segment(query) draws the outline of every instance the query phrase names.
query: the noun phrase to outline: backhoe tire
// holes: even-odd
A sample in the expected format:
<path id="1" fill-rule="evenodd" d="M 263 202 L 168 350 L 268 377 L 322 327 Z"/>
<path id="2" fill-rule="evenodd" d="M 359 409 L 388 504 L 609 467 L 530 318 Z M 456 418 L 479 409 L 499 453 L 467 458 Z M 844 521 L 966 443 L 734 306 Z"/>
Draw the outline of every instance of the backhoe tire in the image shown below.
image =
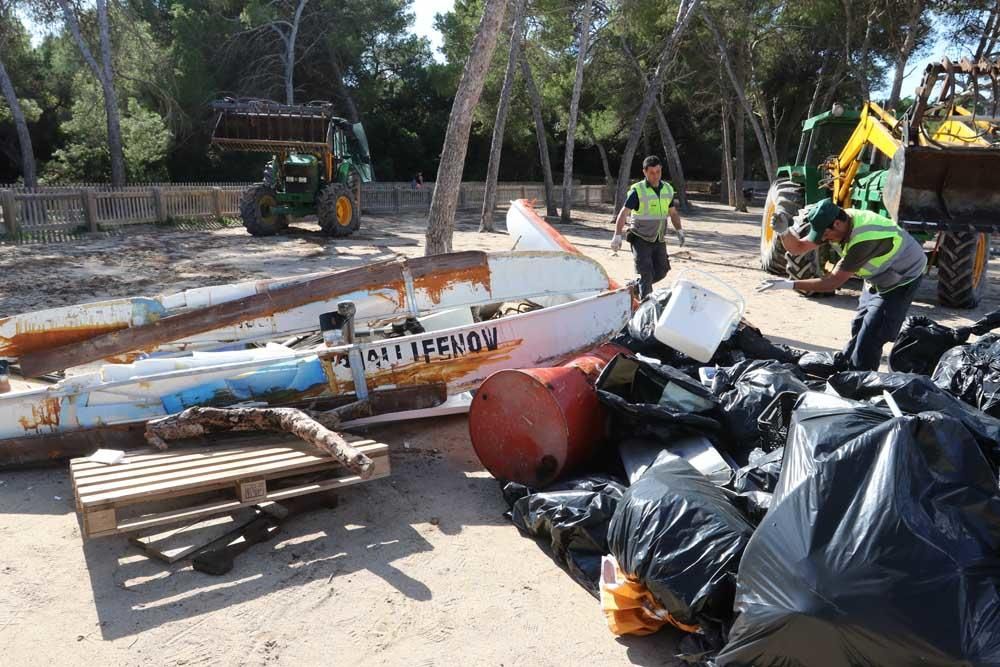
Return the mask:
<path id="1" fill-rule="evenodd" d="M 252 236 L 272 236 L 288 226 L 288 220 L 285 214 L 273 214 L 270 210 L 278 204 L 275 190 L 269 186 L 261 184 L 250 188 L 243 193 L 240 203 L 240 213 L 244 226 Z"/>
<path id="2" fill-rule="evenodd" d="M 360 212 L 353 194 L 347 185 L 339 183 L 332 183 L 323 188 L 318 197 L 317 204 L 317 214 L 319 225 L 327 235 L 335 237 L 345 237 L 350 235 L 360 227 Z"/>
<path id="3" fill-rule="evenodd" d="M 938 300 L 942 305 L 958 308 L 972 308 L 979 304 L 985 294 L 988 283 L 988 264 L 990 256 L 990 234 L 965 231 L 958 232 L 943 232 L 937 254 Z"/>
<path id="4" fill-rule="evenodd" d="M 770 273 L 781 276 L 786 275 L 786 252 L 777 233 L 772 229 L 772 220 L 777 217 L 787 219 L 789 226 L 793 217 L 804 204 L 803 188 L 788 179 L 778 179 L 770 185 L 765 203 L 760 232 L 760 253 L 762 269 Z"/>

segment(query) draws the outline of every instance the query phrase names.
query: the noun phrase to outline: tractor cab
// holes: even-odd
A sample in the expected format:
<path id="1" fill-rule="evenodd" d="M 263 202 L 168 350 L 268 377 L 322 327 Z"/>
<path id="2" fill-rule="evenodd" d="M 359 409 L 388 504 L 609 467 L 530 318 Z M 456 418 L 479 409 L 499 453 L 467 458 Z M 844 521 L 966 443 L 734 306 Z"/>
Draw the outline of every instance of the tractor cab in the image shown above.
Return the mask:
<path id="1" fill-rule="evenodd" d="M 803 132 L 806 136 L 806 148 L 803 163 L 798 165 L 787 165 L 779 167 L 776 175 L 804 187 L 805 203 L 810 204 L 823 198 L 831 196 L 829 189 L 823 186 L 824 176 L 821 166 L 829 157 L 838 155 L 857 125 L 861 112 L 854 110 L 842 110 L 838 108 L 806 119 L 803 123 Z M 865 174 L 868 166 L 864 165 Z"/>

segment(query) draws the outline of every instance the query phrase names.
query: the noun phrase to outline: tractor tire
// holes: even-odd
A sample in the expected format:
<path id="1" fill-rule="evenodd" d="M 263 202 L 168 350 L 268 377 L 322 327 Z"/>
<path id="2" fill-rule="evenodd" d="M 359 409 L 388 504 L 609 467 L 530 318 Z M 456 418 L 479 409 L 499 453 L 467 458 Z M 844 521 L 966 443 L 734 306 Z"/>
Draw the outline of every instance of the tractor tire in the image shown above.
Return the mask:
<path id="1" fill-rule="evenodd" d="M 279 215 L 271 213 L 271 208 L 277 205 L 276 193 L 274 189 L 266 185 L 261 184 L 250 188 L 243 193 L 240 203 L 240 216 L 247 231 L 254 236 L 272 236 L 288 226 L 288 217 L 283 214 Z"/>
<path id="2" fill-rule="evenodd" d="M 827 263 L 836 260 L 836 256 L 828 244 L 824 244 L 814 250 L 797 256 L 786 252 L 785 261 L 785 268 L 788 278 L 792 280 L 803 280 L 823 277 L 827 272 Z M 836 292 L 814 292 L 798 291 L 803 295 L 809 297 L 823 297 L 832 295 Z M 804 233 L 804 226 L 793 230 L 801 237 Z"/>
<path id="3" fill-rule="evenodd" d="M 943 232 L 937 254 L 938 300 L 943 305 L 956 308 L 972 308 L 979 304 L 985 294 L 988 283 L 988 264 L 990 256 L 990 234 L 965 231 L 959 232 Z"/>
<path id="4" fill-rule="evenodd" d="M 786 275 L 786 253 L 778 235 L 772 229 L 772 220 L 776 217 L 784 217 L 790 225 L 792 218 L 804 204 L 803 188 L 787 179 L 780 179 L 772 183 L 768 191 L 761 223 L 760 236 L 760 253 L 762 269 L 770 273 L 781 276 Z"/>
<path id="5" fill-rule="evenodd" d="M 360 227 L 360 212 L 353 194 L 347 185 L 339 183 L 330 183 L 320 193 L 317 200 L 317 214 L 319 225 L 327 235 L 335 237 L 345 237 L 350 235 Z"/>

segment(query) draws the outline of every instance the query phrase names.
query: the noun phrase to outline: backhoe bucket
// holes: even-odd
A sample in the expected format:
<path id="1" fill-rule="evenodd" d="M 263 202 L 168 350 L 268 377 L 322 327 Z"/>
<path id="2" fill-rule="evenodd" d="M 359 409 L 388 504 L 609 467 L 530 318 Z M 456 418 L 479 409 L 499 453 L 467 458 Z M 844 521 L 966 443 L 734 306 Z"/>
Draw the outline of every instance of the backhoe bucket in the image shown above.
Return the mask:
<path id="1" fill-rule="evenodd" d="M 885 182 L 883 200 L 890 215 L 897 223 L 911 227 L 917 226 L 927 229 L 939 229 L 989 232 L 1000 228 L 1000 150 L 992 148 L 912 146 L 900 148 L 893 157 Z"/>

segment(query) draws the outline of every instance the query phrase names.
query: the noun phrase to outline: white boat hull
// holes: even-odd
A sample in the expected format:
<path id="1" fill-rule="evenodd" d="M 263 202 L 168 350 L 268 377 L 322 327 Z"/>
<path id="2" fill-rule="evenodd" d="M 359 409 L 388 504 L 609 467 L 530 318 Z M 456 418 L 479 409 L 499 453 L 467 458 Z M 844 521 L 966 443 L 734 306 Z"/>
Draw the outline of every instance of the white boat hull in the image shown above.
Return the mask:
<path id="1" fill-rule="evenodd" d="M 622 328 L 630 316 L 631 300 L 628 290 L 616 290 L 580 299 L 570 303 L 470 325 L 342 347 L 294 351 L 274 344 L 259 350 L 215 353 L 206 352 L 173 359 L 147 359 L 128 364 L 107 364 L 94 373 L 71 377 L 42 389 L 0 395 L 0 439 L 68 432 L 81 429 L 146 421 L 198 405 L 226 406 L 248 401 L 279 402 L 316 396 L 335 396 L 356 392 L 347 354 L 353 349 L 360 352 L 367 389 L 391 388 L 445 383 L 449 396 L 475 388 L 492 373 L 504 369 L 542 367 L 556 364 L 605 342 Z"/>

